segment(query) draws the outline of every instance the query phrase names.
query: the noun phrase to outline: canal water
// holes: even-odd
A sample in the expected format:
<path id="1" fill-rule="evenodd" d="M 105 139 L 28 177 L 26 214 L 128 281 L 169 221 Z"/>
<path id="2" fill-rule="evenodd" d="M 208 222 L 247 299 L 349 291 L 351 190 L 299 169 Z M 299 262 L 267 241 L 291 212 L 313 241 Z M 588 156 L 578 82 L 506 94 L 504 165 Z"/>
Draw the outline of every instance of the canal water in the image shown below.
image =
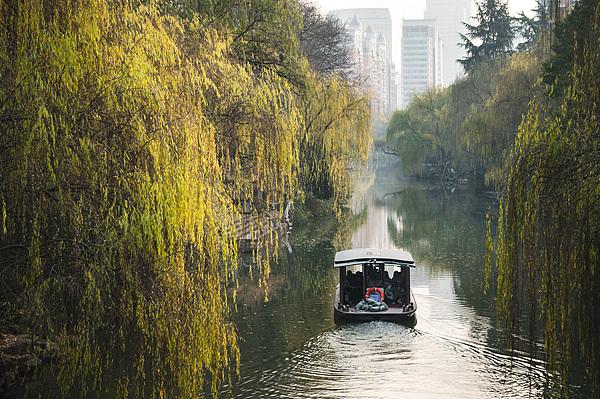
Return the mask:
<path id="1" fill-rule="evenodd" d="M 238 398 L 519 398 L 553 397 L 551 378 L 546 374 L 542 346 L 539 339 L 517 338 L 516 351 L 507 351 L 495 317 L 494 293 L 484 294 L 484 267 L 485 211 L 496 204 L 493 196 L 475 192 L 467 187 L 445 187 L 439 184 L 406 178 L 399 173 L 399 165 L 391 159 L 379 158 L 361 177 L 351 204 L 352 214 L 341 227 L 328 219 L 294 227 L 290 236 L 290 251 L 283 245 L 277 262 L 273 265 L 266 304 L 261 290 L 252 289 L 250 281 L 241 285 L 236 323 L 239 329 L 241 358 L 240 373 L 228 393 Z M 416 326 L 412 327 L 383 322 L 335 325 L 332 312 L 333 295 L 338 276 L 332 266 L 335 249 L 366 246 L 404 249 L 412 254 L 418 266 L 411 273 L 413 291 L 418 305 Z M 573 397 L 583 397 L 574 386 L 570 388 Z M 539 355 L 528 355 L 532 347 Z"/>

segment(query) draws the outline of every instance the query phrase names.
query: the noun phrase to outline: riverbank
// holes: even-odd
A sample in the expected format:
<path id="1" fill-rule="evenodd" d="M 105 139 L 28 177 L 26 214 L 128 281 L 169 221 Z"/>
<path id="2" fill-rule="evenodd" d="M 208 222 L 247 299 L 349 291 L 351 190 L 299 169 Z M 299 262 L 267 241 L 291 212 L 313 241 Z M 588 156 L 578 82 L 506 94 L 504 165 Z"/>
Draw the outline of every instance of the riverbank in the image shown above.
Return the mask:
<path id="1" fill-rule="evenodd" d="M 10 334 L 4 333 L 0 335 L 0 391 L 6 397 L 11 397 L 22 394 L 23 387 L 33 380 L 38 368 L 48 365 L 56 355 L 58 349 L 56 344 L 50 341 L 32 338 L 29 334 Z"/>

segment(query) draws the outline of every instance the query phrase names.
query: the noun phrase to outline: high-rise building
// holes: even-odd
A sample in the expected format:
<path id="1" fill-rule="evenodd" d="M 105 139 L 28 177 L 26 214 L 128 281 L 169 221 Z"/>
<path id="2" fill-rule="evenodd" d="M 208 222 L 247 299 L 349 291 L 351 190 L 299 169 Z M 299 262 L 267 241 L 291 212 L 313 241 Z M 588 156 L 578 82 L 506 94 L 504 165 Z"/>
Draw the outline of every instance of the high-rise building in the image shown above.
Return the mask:
<path id="1" fill-rule="evenodd" d="M 443 81 L 444 73 L 444 46 L 442 38 L 436 28 L 435 41 L 435 64 L 434 68 L 435 70 L 435 80 L 434 84 L 439 87 L 444 86 L 444 79 Z"/>
<path id="2" fill-rule="evenodd" d="M 398 74 L 396 71 L 395 64 L 389 60 L 388 68 L 389 72 L 387 75 L 388 83 L 388 109 L 392 112 L 398 108 L 398 96 L 397 98 L 399 80 L 398 78 Z"/>
<path id="3" fill-rule="evenodd" d="M 356 16 L 354 16 L 347 26 L 350 39 L 351 52 L 352 60 L 355 66 L 359 66 L 363 64 L 363 30 L 362 25 Z"/>
<path id="4" fill-rule="evenodd" d="M 370 25 L 376 36 L 382 34 L 386 42 L 386 53 L 388 61 L 392 59 L 393 44 L 392 37 L 392 21 L 389 9 L 385 8 L 358 8 L 354 9 L 340 9 L 331 11 L 330 15 L 334 16 L 347 25 L 356 17 L 365 30 Z"/>
<path id="5" fill-rule="evenodd" d="M 369 93 L 371 110 L 375 119 L 388 116 L 396 109 L 397 99 L 397 80 L 395 76 L 395 67 L 392 61 L 392 25 L 391 16 L 388 9 L 369 8 L 365 9 L 352 9 L 334 10 L 329 13 L 344 23 L 349 33 L 352 57 L 355 65 L 355 73 L 364 83 L 364 89 Z"/>
<path id="6" fill-rule="evenodd" d="M 461 65 L 456 61 L 465 57 L 465 49 L 458 44 L 462 43 L 460 35 L 465 33 L 465 28 L 462 22 L 473 23 L 470 19 L 471 15 L 471 8 L 472 0 L 426 0 L 425 19 L 432 19 L 436 21 L 436 27 L 441 37 L 443 44 L 443 85 L 449 85 L 458 77 L 462 75 L 463 71 Z"/>
<path id="7" fill-rule="evenodd" d="M 419 20 L 403 20 L 401 55 L 402 106 L 406 107 L 413 95 L 422 93 L 430 87 L 439 86 L 443 85 L 442 78 L 443 65 L 441 61 L 443 54 L 443 43 L 439 34 L 437 33 L 435 21 L 431 19 L 423 19 Z"/>

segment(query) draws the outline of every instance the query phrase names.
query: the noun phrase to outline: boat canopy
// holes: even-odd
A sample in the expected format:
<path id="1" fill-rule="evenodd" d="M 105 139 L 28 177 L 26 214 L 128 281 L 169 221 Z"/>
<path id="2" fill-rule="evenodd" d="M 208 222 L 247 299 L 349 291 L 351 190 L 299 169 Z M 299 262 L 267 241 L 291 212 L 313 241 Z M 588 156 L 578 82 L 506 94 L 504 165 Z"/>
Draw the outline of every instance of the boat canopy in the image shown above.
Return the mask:
<path id="1" fill-rule="evenodd" d="M 366 263 L 383 263 L 387 265 L 406 266 L 415 267 L 414 261 L 409 252 L 398 250 L 374 248 L 360 248 L 356 249 L 346 250 L 337 252 L 335 256 L 334 268 L 365 264 Z"/>

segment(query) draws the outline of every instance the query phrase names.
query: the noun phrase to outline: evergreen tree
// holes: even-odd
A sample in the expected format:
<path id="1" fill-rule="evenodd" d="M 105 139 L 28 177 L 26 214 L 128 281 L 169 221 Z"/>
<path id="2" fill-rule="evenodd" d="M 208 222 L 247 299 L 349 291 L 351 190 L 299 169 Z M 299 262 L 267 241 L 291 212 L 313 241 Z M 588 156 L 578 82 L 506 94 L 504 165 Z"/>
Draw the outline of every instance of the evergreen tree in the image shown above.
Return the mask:
<path id="1" fill-rule="evenodd" d="M 514 32 L 511 18 L 509 14 L 506 2 L 502 0 L 483 0 L 477 4 L 476 25 L 472 25 L 467 23 L 463 23 L 467 30 L 467 34 L 461 34 L 462 43 L 459 44 L 466 49 L 467 55 L 465 58 L 458 60 L 463 66 L 466 72 L 470 70 L 483 59 L 494 59 L 502 57 L 511 52 L 514 36 Z"/>
<path id="2" fill-rule="evenodd" d="M 515 30 L 521 40 L 517 47 L 517 51 L 521 52 L 526 51 L 532 51 L 538 49 L 542 54 L 545 52 L 546 44 L 550 36 L 551 28 L 551 24 L 552 6 L 546 4 L 546 0 L 536 0 L 536 8 L 532 10 L 534 14 L 531 18 L 522 11 L 518 17 L 514 19 L 516 25 Z"/>
<path id="3" fill-rule="evenodd" d="M 588 38 L 592 25 L 592 21 L 589 17 L 594 12 L 594 8 L 597 4 L 597 0 L 581 0 L 576 3 L 571 13 L 557 23 L 554 29 L 554 41 L 552 45 L 552 55 L 543 63 L 543 81 L 549 86 L 551 95 L 562 96 L 565 88 L 571 84 L 572 80 L 572 69 L 575 57 L 583 57 L 584 48 L 581 44 Z"/>

